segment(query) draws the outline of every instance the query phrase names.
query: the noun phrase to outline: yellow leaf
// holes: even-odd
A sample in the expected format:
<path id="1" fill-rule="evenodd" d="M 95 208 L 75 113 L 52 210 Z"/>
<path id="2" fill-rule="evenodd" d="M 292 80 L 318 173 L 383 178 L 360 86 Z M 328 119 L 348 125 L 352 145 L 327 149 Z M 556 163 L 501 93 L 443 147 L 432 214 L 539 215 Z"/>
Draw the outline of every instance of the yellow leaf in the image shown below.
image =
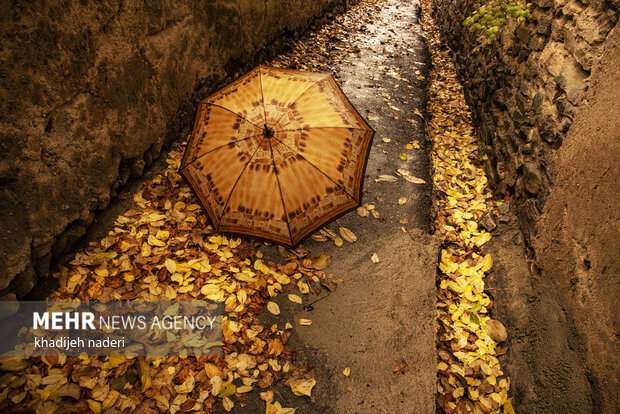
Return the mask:
<path id="1" fill-rule="evenodd" d="M 230 398 L 226 397 L 222 399 L 222 405 L 224 409 L 228 412 L 230 412 L 234 406 L 234 403 Z"/>
<path id="2" fill-rule="evenodd" d="M 513 409 L 512 402 L 512 398 L 508 398 L 510 399 L 507 399 L 503 406 L 503 408 L 504 414 L 515 414 L 514 407 Z"/>
<path id="3" fill-rule="evenodd" d="M 356 209 L 357 214 L 361 216 L 361 217 L 365 217 L 369 216 L 370 213 L 369 212 L 365 207 L 361 206 Z"/>
<path id="4" fill-rule="evenodd" d="M 400 159 L 404 161 L 406 161 L 408 158 L 407 154 L 403 153 L 400 153 L 399 156 Z"/>
<path id="5" fill-rule="evenodd" d="M 168 231 L 164 230 L 158 230 L 156 236 L 159 239 L 163 241 L 167 240 L 169 238 L 170 234 Z"/>
<path id="6" fill-rule="evenodd" d="M 350 367 L 346 367 L 343 371 L 344 372 L 342 372 L 344 376 L 348 377 L 349 376 L 351 371 Z"/>
<path id="7" fill-rule="evenodd" d="M 168 270 L 170 274 L 174 274 L 176 271 L 177 267 L 176 262 L 170 259 L 166 259 L 165 262 L 165 266 L 167 270 Z"/>
<path id="8" fill-rule="evenodd" d="M 280 314 L 280 310 L 278 305 L 274 302 L 270 301 L 267 303 L 267 307 L 268 311 L 274 315 L 278 315 Z"/>
<path id="9" fill-rule="evenodd" d="M 480 269 L 483 272 L 487 272 L 492 266 L 493 262 L 491 254 L 486 254 L 482 262 L 482 265 Z"/>
<path id="10" fill-rule="evenodd" d="M 425 181 L 412 175 L 410 171 L 402 169 L 397 169 L 398 173 L 402 175 L 407 181 L 417 184 L 423 184 L 426 182 Z"/>
<path id="11" fill-rule="evenodd" d="M 343 241 L 340 237 L 336 237 L 334 241 L 334 242 L 337 247 L 341 247 L 343 245 Z"/>
<path id="12" fill-rule="evenodd" d="M 306 396 L 311 397 L 311 391 L 317 381 L 313 378 L 312 379 L 308 379 L 298 383 L 291 381 L 290 385 L 291 389 L 295 395 L 300 396 Z"/>
<path id="13" fill-rule="evenodd" d="M 88 399 L 87 402 L 90 409 L 96 414 L 100 414 L 101 412 L 101 404 L 97 401 L 90 399 Z"/>
<path id="14" fill-rule="evenodd" d="M 262 392 L 259 394 L 261 399 L 265 401 L 266 403 L 270 403 L 273 401 L 274 395 L 273 391 L 271 390 L 267 390 L 269 391 Z"/>
<path id="15" fill-rule="evenodd" d="M 339 230 L 340 235 L 347 241 L 351 243 L 353 243 L 357 241 L 357 237 L 356 236 L 352 231 L 345 227 L 340 227 Z"/>
<path id="16" fill-rule="evenodd" d="M 386 143 L 392 142 L 391 141 L 391 139 L 389 138 L 382 138 L 382 141 Z"/>
<path id="17" fill-rule="evenodd" d="M 308 294 L 310 291 L 309 287 L 307 283 L 301 279 L 300 279 L 297 284 L 299 289 L 302 294 Z"/>
<path id="18" fill-rule="evenodd" d="M 406 149 L 409 150 L 413 149 L 413 145 L 411 144 L 406 144 Z"/>
<path id="19" fill-rule="evenodd" d="M 237 387 L 233 384 L 229 382 L 222 382 L 221 386 L 217 395 L 218 397 L 223 398 L 232 396 L 235 392 Z"/>
<path id="20" fill-rule="evenodd" d="M 373 253 L 371 256 L 371 260 L 373 263 L 377 263 L 379 262 L 379 258 L 377 254 L 378 253 Z"/>
<path id="21" fill-rule="evenodd" d="M 141 249 L 141 255 L 145 257 L 147 257 L 151 255 L 151 247 L 149 244 L 145 243 L 143 243 Z"/>
<path id="22" fill-rule="evenodd" d="M 312 320 L 308 319 L 301 318 L 299 321 L 300 325 L 304 326 L 308 326 L 312 324 Z"/>
<path id="23" fill-rule="evenodd" d="M 151 234 L 148 238 L 148 244 L 150 244 L 152 246 L 157 246 L 162 247 L 166 245 L 165 243 L 157 238 Z"/>
<path id="24" fill-rule="evenodd" d="M 399 179 L 397 177 L 390 175 L 379 175 L 378 178 L 375 179 L 375 182 L 385 181 L 388 182 L 395 182 Z"/>
<path id="25" fill-rule="evenodd" d="M 329 256 L 325 254 L 322 254 L 313 259 L 310 266 L 315 269 L 320 270 L 324 269 L 328 266 L 330 261 Z"/>
<path id="26" fill-rule="evenodd" d="M 221 376 L 222 373 L 219 367 L 211 363 L 205 363 L 204 368 L 205 371 L 207 375 L 210 379 L 216 376 Z"/>
<path id="27" fill-rule="evenodd" d="M 102 364 L 102 368 L 105 370 L 109 370 L 115 368 L 124 363 L 127 361 L 127 358 L 123 356 L 109 356 L 107 361 Z"/>
<path id="28" fill-rule="evenodd" d="M 302 298 L 297 295 L 293 294 L 288 294 L 288 299 L 292 302 L 296 303 L 301 304 L 303 303 Z"/>
<path id="29" fill-rule="evenodd" d="M 121 215 L 119 216 L 118 217 L 116 221 L 120 224 L 124 224 L 131 223 L 134 221 L 132 219 Z"/>
<path id="30" fill-rule="evenodd" d="M 407 197 L 402 197 L 398 199 L 398 204 L 401 205 L 405 204 L 407 201 Z"/>
<path id="31" fill-rule="evenodd" d="M 174 387 L 175 391 L 179 394 L 187 394 L 192 392 L 194 388 L 195 384 L 195 380 L 193 376 L 189 376 L 184 382 L 179 385 L 175 385 Z"/>
<path id="32" fill-rule="evenodd" d="M 46 389 L 36 389 L 36 391 L 40 396 L 42 401 L 46 401 L 49 397 L 51 393 L 51 391 Z"/>

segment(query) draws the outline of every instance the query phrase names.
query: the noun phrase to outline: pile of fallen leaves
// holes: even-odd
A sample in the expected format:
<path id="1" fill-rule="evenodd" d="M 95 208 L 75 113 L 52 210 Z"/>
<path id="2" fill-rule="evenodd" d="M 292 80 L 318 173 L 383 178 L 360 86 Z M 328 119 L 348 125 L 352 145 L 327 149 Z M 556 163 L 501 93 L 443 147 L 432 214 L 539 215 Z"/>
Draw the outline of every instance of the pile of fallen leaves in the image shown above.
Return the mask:
<path id="1" fill-rule="evenodd" d="M 435 233 L 442 243 L 442 248 L 437 295 L 438 337 L 438 408 L 449 413 L 481 413 L 514 412 L 508 393 L 510 381 L 504 374 L 497 357 L 507 351 L 501 344 L 507 337 L 504 325 L 488 316 L 493 300 L 485 291 L 484 277 L 493 264 L 491 254 L 483 254 L 483 247 L 492 235 L 478 225 L 484 214 L 492 211 L 494 205 L 485 174 L 480 162 L 484 157 L 480 156 L 477 140 L 474 136 L 471 119 L 455 69 L 447 50 L 442 49 L 438 32 L 434 25 L 428 2 L 423 2 L 423 22 L 433 66 L 430 79 L 428 132 L 433 144 L 432 154 L 435 212 L 434 223 Z"/>
<path id="2" fill-rule="evenodd" d="M 315 382 L 312 367 L 294 365 L 295 355 L 287 346 L 293 325 L 289 322 L 264 327 L 258 317 L 266 308 L 274 315 L 279 315 L 279 307 L 271 299 L 280 293 L 296 288 L 303 294 L 319 293 L 323 287 L 334 291 L 337 281 L 322 271 L 330 260 L 324 255 L 314 258 L 304 250 L 287 251 L 288 263 L 281 265 L 265 262 L 250 241 L 228 238 L 212 230 L 189 188 L 178 173 L 183 147 L 170 153 L 166 172 L 145 183 L 144 188 L 134 196 L 136 207 L 117 218 L 113 230 L 99 242 L 90 244 L 87 250 L 77 253 L 70 265 L 56 274 L 61 289 L 50 296 L 50 300 L 110 301 L 119 300 L 186 301 L 207 299 L 222 304 L 224 309 L 221 356 L 188 357 L 184 356 L 127 358 L 123 356 L 99 357 L 66 357 L 16 358 L 0 360 L 0 406 L 1 411 L 46 413 L 65 412 L 212 412 L 220 402 L 227 411 L 237 403 L 243 406 L 248 392 L 259 388 L 268 414 L 293 413 L 294 409 L 282 408 L 269 389 L 276 381 L 283 381 L 298 396 L 310 396 Z M 301 304 L 301 297 L 291 292 L 288 300 Z M 300 319 L 299 326 L 311 324 L 311 320 Z"/>

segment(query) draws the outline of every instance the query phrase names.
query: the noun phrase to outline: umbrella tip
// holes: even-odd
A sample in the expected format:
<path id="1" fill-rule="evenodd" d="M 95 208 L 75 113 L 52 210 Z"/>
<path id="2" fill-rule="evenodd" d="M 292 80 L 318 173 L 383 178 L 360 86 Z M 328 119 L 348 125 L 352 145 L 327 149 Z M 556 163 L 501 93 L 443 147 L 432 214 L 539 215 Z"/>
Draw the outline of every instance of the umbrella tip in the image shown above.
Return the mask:
<path id="1" fill-rule="evenodd" d="M 264 125 L 264 129 L 263 134 L 265 138 L 270 138 L 274 136 L 274 131 L 270 128 L 268 127 L 266 123 Z"/>

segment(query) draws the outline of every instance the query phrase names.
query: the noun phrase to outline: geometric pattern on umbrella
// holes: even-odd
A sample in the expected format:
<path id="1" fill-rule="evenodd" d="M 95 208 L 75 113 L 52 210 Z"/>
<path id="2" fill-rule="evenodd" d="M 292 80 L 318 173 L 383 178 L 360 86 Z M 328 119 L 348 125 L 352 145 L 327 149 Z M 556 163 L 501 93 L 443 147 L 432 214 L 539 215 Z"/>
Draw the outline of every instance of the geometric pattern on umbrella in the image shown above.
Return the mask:
<path id="1" fill-rule="evenodd" d="M 194 190 L 216 230 L 248 235 L 293 247 L 328 222 L 360 205 L 365 168 L 374 132 L 354 108 L 330 75 L 259 66 L 199 103 L 193 130 L 181 164 L 180 172 Z"/>

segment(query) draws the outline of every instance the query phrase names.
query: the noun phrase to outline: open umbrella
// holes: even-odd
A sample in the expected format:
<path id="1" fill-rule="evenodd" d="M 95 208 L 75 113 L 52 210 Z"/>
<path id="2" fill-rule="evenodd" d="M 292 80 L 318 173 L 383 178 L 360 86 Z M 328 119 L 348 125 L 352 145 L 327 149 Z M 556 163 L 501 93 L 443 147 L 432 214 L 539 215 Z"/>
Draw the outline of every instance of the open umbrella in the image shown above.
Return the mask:
<path id="1" fill-rule="evenodd" d="M 374 132 L 350 103 L 332 77 L 326 74 L 310 73 L 260 66 L 199 103 L 193 131 L 183 158 L 180 171 L 198 196 L 216 230 L 247 235 L 293 246 L 333 219 L 360 205 L 365 167 Z"/>

